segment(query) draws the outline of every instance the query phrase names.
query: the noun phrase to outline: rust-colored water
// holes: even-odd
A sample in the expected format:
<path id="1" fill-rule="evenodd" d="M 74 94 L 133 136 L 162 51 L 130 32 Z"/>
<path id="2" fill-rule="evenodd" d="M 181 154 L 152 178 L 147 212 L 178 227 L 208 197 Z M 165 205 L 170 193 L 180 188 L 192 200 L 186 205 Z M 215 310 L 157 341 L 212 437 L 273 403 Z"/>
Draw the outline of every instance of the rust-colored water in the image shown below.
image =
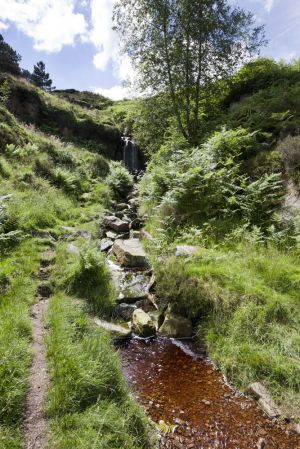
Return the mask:
<path id="1" fill-rule="evenodd" d="M 160 339 L 150 342 L 133 340 L 126 346 L 120 349 L 124 373 L 129 383 L 132 387 L 139 401 L 155 422 L 162 420 L 167 423 L 180 423 L 175 433 L 169 433 L 162 437 L 161 448 L 204 449 L 300 449 L 300 436 L 292 433 L 285 425 L 273 422 L 266 417 L 255 401 L 242 396 L 238 396 L 224 381 L 221 375 L 205 357 L 197 356 L 181 347 L 166 339 Z"/>

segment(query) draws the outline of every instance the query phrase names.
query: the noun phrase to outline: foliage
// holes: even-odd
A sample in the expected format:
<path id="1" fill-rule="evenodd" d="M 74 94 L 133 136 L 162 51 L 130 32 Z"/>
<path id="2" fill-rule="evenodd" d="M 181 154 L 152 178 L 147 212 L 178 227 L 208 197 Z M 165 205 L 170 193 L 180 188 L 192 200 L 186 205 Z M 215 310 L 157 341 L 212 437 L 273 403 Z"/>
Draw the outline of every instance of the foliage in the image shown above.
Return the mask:
<path id="1" fill-rule="evenodd" d="M 104 314 L 108 315 L 112 312 L 114 304 L 114 290 L 112 286 L 109 270 L 106 265 L 104 256 L 100 252 L 98 247 L 88 246 L 83 248 L 80 254 L 80 260 L 78 265 L 75 269 L 74 275 L 70 280 L 68 290 L 75 292 L 83 298 L 87 300 L 93 313 L 98 314 Z"/>
<path id="2" fill-rule="evenodd" d="M 115 197 L 120 198 L 125 198 L 133 187 L 133 177 L 123 165 L 121 162 L 112 162 L 110 166 L 110 172 L 107 178 L 107 183 L 111 189 Z"/>
<path id="3" fill-rule="evenodd" d="M 134 3 L 129 0 L 119 0 L 115 9 L 115 25 L 121 35 L 124 46 L 124 52 L 130 56 L 139 74 L 140 85 L 145 89 L 155 93 L 168 92 L 179 129 L 183 136 L 191 142 L 197 142 L 199 127 L 200 100 L 202 96 L 202 86 L 209 84 L 232 73 L 236 67 L 248 57 L 256 53 L 261 45 L 265 43 L 263 27 L 254 28 L 254 22 L 253 15 L 239 8 L 232 8 L 227 0 L 212 0 L 205 2 L 197 0 L 154 0 L 148 1 L 140 0 Z"/>
<path id="4" fill-rule="evenodd" d="M 8 44 L 5 42 L 3 37 L 0 33 L 0 72 L 5 72 L 10 73 L 15 75 L 19 75 L 20 73 L 20 69 L 19 64 L 21 60 L 21 56 Z"/>
<path id="5" fill-rule="evenodd" d="M 35 85 L 46 91 L 50 91 L 53 89 L 52 86 L 52 79 L 50 79 L 50 77 L 49 73 L 46 73 L 45 68 L 45 64 L 43 61 L 39 61 L 35 66 L 34 64 L 34 69 L 32 74 L 31 76 L 31 80 L 33 83 Z"/>
<path id="6" fill-rule="evenodd" d="M 241 171 L 241 163 L 250 154 L 256 151 L 257 141 L 255 133 L 250 133 L 242 128 L 235 130 L 223 130 L 214 134 L 210 139 L 199 148 L 189 148 L 184 144 L 175 143 L 165 145 L 149 164 L 148 171 L 141 184 L 141 193 L 144 204 L 143 208 L 149 208 L 157 213 L 162 217 L 174 217 L 177 223 L 185 223 L 202 224 L 209 222 L 216 224 L 218 220 L 225 233 L 239 221 L 245 221 L 263 226 L 269 226 L 271 217 L 274 210 L 280 203 L 283 191 L 279 174 L 266 174 L 254 181 Z"/>
<path id="7" fill-rule="evenodd" d="M 7 80 L 5 80 L 0 86 L 0 103 L 7 105 L 8 101 L 10 97 L 10 93 L 11 93 Z"/>
<path id="8" fill-rule="evenodd" d="M 109 99 L 99 94 L 93 92 L 85 91 L 78 91 L 75 89 L 66 89 L 64 90 L 55 90 L 54 94 L 61 98 L 67 100 L 68 102 L 76 104 L 84 108 L 102 110 L 110 106 L 114 103 Z"/>

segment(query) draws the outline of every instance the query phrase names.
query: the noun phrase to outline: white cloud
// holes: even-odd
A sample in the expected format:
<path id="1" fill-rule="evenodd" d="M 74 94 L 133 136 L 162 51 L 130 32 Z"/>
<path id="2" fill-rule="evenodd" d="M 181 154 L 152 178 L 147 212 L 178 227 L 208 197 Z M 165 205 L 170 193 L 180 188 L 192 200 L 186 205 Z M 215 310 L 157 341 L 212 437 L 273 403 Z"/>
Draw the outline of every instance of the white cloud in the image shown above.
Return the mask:
<path id="1" fill-rule="evenodd" d="M 76 13 L 74 10 L 75 6 L 75 0 L 0 0 L 0 19 L 3 24 L 7 26 L 13 23 L 25 34 L 34 40 L 34 48 L 37 50 L 42 50 L 50 52 L 59 52 L 64 45 L 73 45 L 77 36 L 84 36 L 87 30 L 87 23 L 83 14 Z"/>
<path id="2" fill-rule="evenodd" d="M 268 12 L 272 12 L 271 11 L 274 5 L 274 0 L 266 0 L 264 2 L 265 8 Z"/>
<path id="3" fill-rule="evenodd" d="M 95 92 L 102 95 L 107 97 L 113 100 L 121 100 L 125 98 L 131 98 L 132 94 L 129 89 L 126 88 L 121 85 L 117 85 L 110 88 L 95 88 L 94 91 Z"/>
<path id="4" fill-rule="evenodd" d="M 112 29 L 113 24 L 112 19 L 113 11 L 115 0 L 90 0 L 91 8 L 91 16 L 92 28 L 90 34 L 90 39 L 97 51 L 93 61 L 96 68 L 100 70 L 105 70 L 107 67 L 110 61 L 112 61 L 114 74 L 118 79 L 123 80 L 132 79 L 134 76 L 134 71 L 132 67 L 131 62 L 128 56 L 121 55 L 119 49 L 119 37 L 116 31 Z"/>
<path id="5" fill-rule="evenodd" d="M 0 21 L 0 30 L 4 30 L 8 28 L 8 24 L 4 23 Z"/>

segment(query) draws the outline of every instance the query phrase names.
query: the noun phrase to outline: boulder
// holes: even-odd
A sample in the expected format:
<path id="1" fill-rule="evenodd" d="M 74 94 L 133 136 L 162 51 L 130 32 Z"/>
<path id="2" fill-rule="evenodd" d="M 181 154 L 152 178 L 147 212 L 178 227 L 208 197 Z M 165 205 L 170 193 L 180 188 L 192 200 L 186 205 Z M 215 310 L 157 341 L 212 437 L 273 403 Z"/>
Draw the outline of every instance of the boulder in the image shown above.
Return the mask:
<path id="1" fill-rule="evenodd" d="M 173 313 L 169 308 L 166 314 L 164 321 L 162 325 L 159 329 L 159 334 L 172 338 L 190 338 L 193 334 L 193 327 L 191 322 L 189 319 Z"/>
<path id="2" fill-rule="evenodd" d="M 120 203 L 116 205 L 116 210 L 119 211 L 123 211 L 129 208 L 129 206 L 125 203 Z"/>
<path id="3" fill-rule="evenodd" d="M 150 315 L 145 312 L 141 309 L 136 309 L 133 313 L 132 321 L 133 325 L 132 328 L 134 333 L 141 337 L 145 338 L 150 337 L 156 335 L 156 327 L 154 322 L 150 316 Z"/>
<path id="4" fill-rule="evenodd" d="M 136 230 L 140 230 L 142 226 L 142 221 L 138 218 L 134 219 L 130 224 L 130 229 Z"/>
<path id="5" fill-rule="evenodd" d="M 129 232 L 129 222 L 122 220 L 116 217 L 115 216 L 115 220 L 110 222 L 109 227 L 113 230 L 119 233 L 124 232 Z"/>
<path id="6" fill-rule="evenodd" d="M 113 252 L 117 258 L 121 265 L 130 268 L 144 268 L 148 267 L 147 259 L 146 254 L 139 240 L 137 239 L 119 240 L 118 238 L 115 242 L 113 246 Z"/>
<path id="7" fill-rule="evenodd" d="M 120 303 L 116 308 L 116 315 L 117 317 L 126 321 L 131 321 L 134 311 L 138 308 L 134 305 L 132 304 Z"/>
<path id="8" fill-rule="evenodd" d="M 275 418 L 280 416 L 281 415 L 281 411 L 280 410 L 275 403 L 265 387 L 259 382 L 256 382 L 249 385 L 248 390 L 250 393 L 258 402 L 267 415 L 271 418 Z"/>
<path id="9" fill-rule="evenodd" d="M 119 302 L 123 302 L 129 304 L 134 303 L 140 300 L 148 299 L 147 285 L 148 287 L 149 279 L 147 275 L 141 274 L 136 274 L 128 273 L 122 281 L 120 287 L 120 293 Z"/>
<path id="10" fill-rule="evenodd" d="M 182 256 L 183 257 L 188 257 L 193 255 L 197 253 L 197 248 L 196 246 L 186 245 L 180 245 L 176 247 L 176 256 L 178 257 Z"/>

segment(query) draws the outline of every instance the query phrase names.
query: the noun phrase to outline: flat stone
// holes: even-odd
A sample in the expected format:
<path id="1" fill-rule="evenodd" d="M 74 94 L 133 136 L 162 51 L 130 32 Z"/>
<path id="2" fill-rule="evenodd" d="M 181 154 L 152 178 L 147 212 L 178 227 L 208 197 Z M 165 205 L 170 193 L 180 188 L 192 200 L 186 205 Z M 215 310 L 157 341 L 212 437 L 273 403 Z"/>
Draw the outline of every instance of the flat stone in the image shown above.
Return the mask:
<path id="1" fill-rule="evenodd" d="M 113 245 L 113 241 L 109 239 L 104 239 L 101 241 L 101 245 L 100 250 L 102 252 L 107 252 Z"/>
<path id="2" fill-rule="evenodd" d="M 112 333 L 119 337 L 121 336 L 125 338 L 129 338 L 131 334 L 131 330 L 123 326 L 105 321 L 97 318 L 95 318 L 94 321 L 96 325 L 102 328 L 107 331 Z"/>
<path id="3" fill-rule="evenodd" d="M 248 389 L 250 393 L 258 402 L 262 408 L 267 414 L 270 418 L 275 418 L 280 416 L 281 412 L 277 405 L 276 405 L 274 401 L 267 390 L 264 386 L 264 385 L 259 382 L 258 382 L 250 384 L 248 388 Z"/>
<path id="4" fill-rule="evenodd" d="M 149 283 L 149 279 L 147 275 L 141 274 L 137 274 L 127 273 L 121 283 L 120 288 L 120 293 L 119 302 L 123 302 L 129 304 L 135 303 L 140 300 L 148 299 L 148 293 L 147 288 Z"/>
<path id="5" fill-rule="evenodd" d="M 119 240 L 119 239 L 114 242 L 113 248 L 113 252 L 122 266 L 125 266 L 131 268 L 146 268 L 148 265 L 147 261 L 146 254 L 139 240 L 137 239 Z"/>
<path id="6" fill-rule="evenodd" d="M 132 324 L 133 332 L 136 334 L 141 337 L 145 338 L 150 337 L 156 335 L 156 327 L 154 322 L 150 316 L 150 315 L 145 312 L 141 309 L 136 309 L 133 313 L 132 321 L 133 325 Z"/>
<path id="7" fill-rule="evenodd" d="M 197 253 L 197 248 L 196 246 L 186 245 L 180 245 L 176 247 L 176 256 L 178 257 L 182 256 L 183 257 L 188 257 L 193 255 Z"/>
<path id="8" fill-rule="evenodd" d="M 193 334 L 193 327 L 191 321 L 187 318 L 178 315 L 173 313 L 169 308 L 167 312 L 163 323 L 159 330 L 159 334 L 172 338 L 190 338 Z"/>
<path id="9" fill-rule="evenodd" d="M 118 234 L 111 231 L 109 231 L 106 233 L 106 237 L 111 240 L 114 240 L 118 238 Z"/>
<path id="10" fill-rule="evenodd" d="M 112 230 L 120 233 L 121 232 L 129 232 L 129 222 L 122 220 L 116 217 L 115 218 L 115 219 L 108 222 L 107 226 L 112 229 Z"/>

